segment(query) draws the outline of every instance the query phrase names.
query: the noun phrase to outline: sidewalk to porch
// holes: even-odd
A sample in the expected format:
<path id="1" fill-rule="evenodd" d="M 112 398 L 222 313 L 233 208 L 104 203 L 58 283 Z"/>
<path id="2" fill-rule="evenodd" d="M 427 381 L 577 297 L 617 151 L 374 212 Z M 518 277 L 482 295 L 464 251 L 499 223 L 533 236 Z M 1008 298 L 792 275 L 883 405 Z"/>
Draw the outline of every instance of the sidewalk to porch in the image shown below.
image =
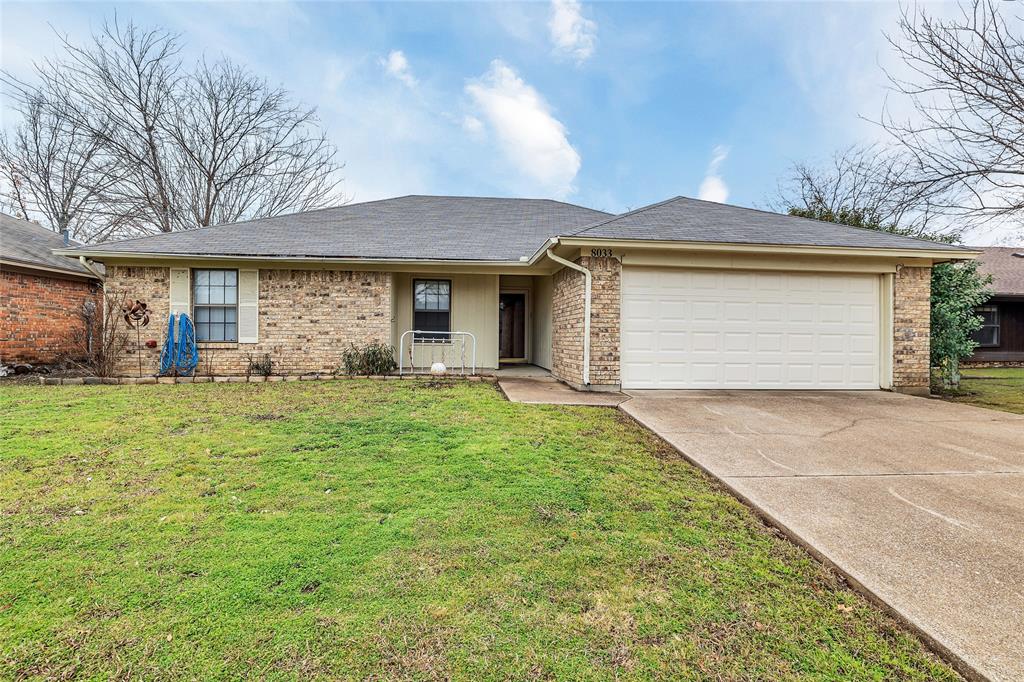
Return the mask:
<path id="1" fill-rule="evenodd" d="M 543 404 L 605 406 L 613 407 L 629 398 L 620 392 L 600 392 L 578 391 L 554 378 L 549 371 L 537 366 L 525 365 L 505 365 L 495 372 L 499 386 L 508 399 L 512 402 Z"/>

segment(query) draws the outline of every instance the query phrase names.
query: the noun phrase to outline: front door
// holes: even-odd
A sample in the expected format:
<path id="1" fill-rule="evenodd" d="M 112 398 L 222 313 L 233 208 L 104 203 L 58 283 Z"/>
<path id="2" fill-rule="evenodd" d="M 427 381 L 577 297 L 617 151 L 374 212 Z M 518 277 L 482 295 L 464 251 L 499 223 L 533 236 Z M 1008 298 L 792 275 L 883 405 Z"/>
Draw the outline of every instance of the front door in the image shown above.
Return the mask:
<path id="1" fill-rule="evenodd" d="M 502 292 L 499 296 L 499 358 L 501 362 L 526 362 L 526 294 L 521 292 Z"/>

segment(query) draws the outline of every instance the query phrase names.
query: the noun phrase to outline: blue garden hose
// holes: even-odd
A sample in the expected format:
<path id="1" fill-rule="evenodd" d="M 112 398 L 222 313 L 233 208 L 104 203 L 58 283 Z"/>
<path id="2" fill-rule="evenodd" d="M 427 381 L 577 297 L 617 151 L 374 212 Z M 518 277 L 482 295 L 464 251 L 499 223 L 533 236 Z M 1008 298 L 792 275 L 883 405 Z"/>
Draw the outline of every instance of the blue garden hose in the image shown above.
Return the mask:
<path id="1" fill-rule="evenodd" d="M 160 357 L 160 375 L 166 375 L 171 371 L 174 365 L 175 334 L 174 333 L 174 314 L 169 314 L 168 326 L 166 336 Z"/>
<path id="2" fill-rule="evenodd" d="M 199 358 L 195 337 L 194 325 L 188 315 L 181 313 L 179 317 L 177 351 L 175 363 L 179 375 L 190 376 L 197 367 Z"/>
<path id="3" fill-rule="evenodd" d="M 198 351 L 195 339 L 195 332 L 193 324 L 188 315 L 184 313 L 178 314 L 178 333 L 175 339 L 175 313 L 169 315 L 167 332 L 160 359 L 160 372 L 163 376 L 172 372 L 180 376 L 191 376 L 198 364 Z"/>

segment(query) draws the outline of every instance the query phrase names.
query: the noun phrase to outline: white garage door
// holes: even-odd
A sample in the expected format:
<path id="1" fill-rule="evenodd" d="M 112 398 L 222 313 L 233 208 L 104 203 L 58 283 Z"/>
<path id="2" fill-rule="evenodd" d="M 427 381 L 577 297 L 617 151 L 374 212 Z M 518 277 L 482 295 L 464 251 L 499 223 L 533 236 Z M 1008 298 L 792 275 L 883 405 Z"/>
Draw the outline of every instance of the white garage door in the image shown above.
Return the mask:
<path id="1" fill-rule="evenodd" d="M 622 271 L 621 383 L 626 388 L 858 389 L 879 388 L 879 275 L 688 269 L 626 268 Z"/>

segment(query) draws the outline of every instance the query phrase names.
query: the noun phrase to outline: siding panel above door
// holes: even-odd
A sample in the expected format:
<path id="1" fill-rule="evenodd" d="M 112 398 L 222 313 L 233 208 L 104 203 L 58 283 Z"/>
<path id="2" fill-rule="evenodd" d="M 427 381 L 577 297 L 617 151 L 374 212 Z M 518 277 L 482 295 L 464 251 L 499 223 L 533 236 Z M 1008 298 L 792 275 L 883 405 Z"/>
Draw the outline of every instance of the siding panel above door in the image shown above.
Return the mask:
<path id="1" fill-rule="evenodd" d="M 621 371 L 623 388 L 852 389 L 878 389 L 879 383 L 880 276 L 872 274 L 838 274 L 626 267 L 622 275 Z"/>

